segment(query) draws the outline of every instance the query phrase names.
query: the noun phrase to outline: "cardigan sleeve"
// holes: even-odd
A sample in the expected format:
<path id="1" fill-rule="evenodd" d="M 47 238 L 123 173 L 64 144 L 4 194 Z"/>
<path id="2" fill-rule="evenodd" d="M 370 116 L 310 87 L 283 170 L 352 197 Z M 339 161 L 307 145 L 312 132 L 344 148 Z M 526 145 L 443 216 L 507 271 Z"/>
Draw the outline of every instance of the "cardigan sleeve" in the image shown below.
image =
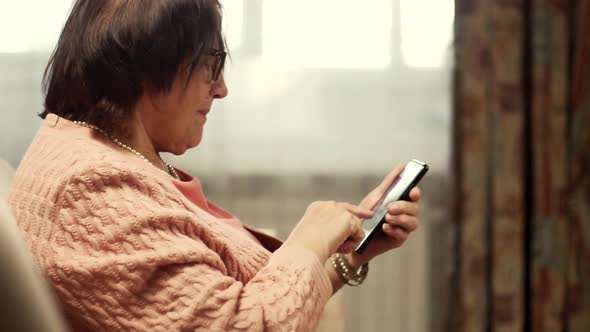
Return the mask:
<path id="1" fill-rule="evenodd" d="M 139 172 L 113 171 L 111 165 L 87 170 L 68 180 L 57 202 L 53 230 L 48 235 L 51 251 L 44 254 L 45 269 L 70 319 L 93 330 L 175 331 L 180 330 L 231 331 L 310 331 L 315 329 L 324 307 L 332 292 L 331 284 L 321 263 L 311 251 L 295 246 L 284 246 L 268 257 L 259 257 L 248 252 L 230 254 L 220 234 L 211 231 L 168 190 L 164 180 L 159 181 L 152 175 Z M 253 267 L 252 275 L 245 280 L 231 274 L 233 264 Z"/>

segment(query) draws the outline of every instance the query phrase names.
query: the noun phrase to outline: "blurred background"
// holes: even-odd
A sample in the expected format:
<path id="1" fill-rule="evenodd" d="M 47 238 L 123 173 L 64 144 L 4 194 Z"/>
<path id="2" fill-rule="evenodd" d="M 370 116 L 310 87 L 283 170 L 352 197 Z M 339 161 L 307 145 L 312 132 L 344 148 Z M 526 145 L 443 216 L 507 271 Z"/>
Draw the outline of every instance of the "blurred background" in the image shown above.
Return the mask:
<path id="1" fill-rule="evenodd" d="M 225 30 L 231 55 L 225 74 L 230 96 L 217 103 L 209 116 L 202 145 L 180 157 L 166 156 L 167 160 L 201 179 L 208 198 L 236 214 L 246 224 L 259 227 L 284 240 L 309 203 L 315 200 L 359 201 L 396 165 L 415 157 L 430 164 L 430 172 L 422 182 L 421 225 L 404 247 L 372 261 L 368 279 L 361 287 L 344 289 L 328 304 L 320 331 L 585 331 L 589 329 L 590 193 L 587 169 L 590 125 L 588 23 L 590 16 L 588 0 L 552 1 L 386 0 L 223 0 Z M 42 109 L 41 77 L 72 2 L 71 0 L 0 0 L 0 156 L 15 168 L 41 122 L 37 115 Z"/>

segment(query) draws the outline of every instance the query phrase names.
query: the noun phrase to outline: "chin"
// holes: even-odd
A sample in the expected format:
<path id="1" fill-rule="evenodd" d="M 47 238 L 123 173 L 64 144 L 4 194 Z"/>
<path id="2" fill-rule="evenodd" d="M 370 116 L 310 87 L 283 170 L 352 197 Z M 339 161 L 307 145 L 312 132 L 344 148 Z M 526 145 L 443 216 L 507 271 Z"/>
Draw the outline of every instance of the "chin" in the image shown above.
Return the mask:
<path id="1" fill-rule="evenodd" d="M 196 137 L 190 141 L 189 141 L 182 145 L 178 145 L 176 146 L 170 151 L 169 152 L 175 155 L 179 156 L 183 154 L 188 150 L 196 147 L 201 143 L 202 137 L 200 136 Z"/>
<path id="2" fill-rule="evenodd" d="M 188 149 L 180 149 L 178 148 L 173 150 L 167 151 L 167 152 L 177 156 L 180 156 L 184 154 Z"/>

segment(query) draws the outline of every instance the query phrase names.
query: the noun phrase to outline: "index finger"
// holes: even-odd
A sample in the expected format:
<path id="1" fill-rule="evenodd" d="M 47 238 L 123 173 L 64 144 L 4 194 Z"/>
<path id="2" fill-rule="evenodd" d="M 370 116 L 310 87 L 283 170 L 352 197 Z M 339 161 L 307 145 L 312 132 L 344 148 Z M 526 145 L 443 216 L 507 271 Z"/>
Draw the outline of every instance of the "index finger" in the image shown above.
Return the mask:
<path id="1" fill-rule="evenodd" d="M 376 190 L 382 193 L 386 193 L 385 192 L 393 183 L 399 176 L 404 169 L 405 168 L 404 164 L 398 164 L 384 179 L 375 189 Z"/>
<path id="2" fill-rule="evenodd" d="M 377 205 L 382 197 L 389 188 L 393 183 L 399 176 L 403 170 L 405 166 L 403 164 L 399 164 L 388 174 L 387 174 L 380 184 L 376 187 L 361 201 L 360 206 L 366 207 L 372 209 Z"/>
<path id="3" fill-rule="evenodd" d="M 346 210 L 357 217 L 363 219 L 372 217 L 374 213 L 372 210 L 365 208 L 361 206 L 357 206 L 349 203 L 341 203 Z"/>

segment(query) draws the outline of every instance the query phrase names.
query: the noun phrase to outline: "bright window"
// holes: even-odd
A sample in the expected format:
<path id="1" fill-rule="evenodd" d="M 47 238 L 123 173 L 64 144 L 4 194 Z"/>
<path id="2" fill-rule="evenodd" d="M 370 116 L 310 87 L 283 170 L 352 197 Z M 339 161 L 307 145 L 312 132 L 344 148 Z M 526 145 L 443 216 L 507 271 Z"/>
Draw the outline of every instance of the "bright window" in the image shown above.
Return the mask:
<path id="1" fill-rule="evenodd" d="M 442 68 L 451 44 L 454 15 L 454 0 L 399 0 L 401 12 L 401 50 L 404 63 L 409 67 L 420 68 Z"/>
<path id="2" fill-rule="evenodd" d="M 263 9 L 263 60 L 265 64 L 291 68 L 342 68 L 381 69 L 389 66 L 391 57 L 392 0 L 361 1 L 357 0 L 278 0 L 270 1 L 266 0 Z"/>
<path id="3" fill-rule="evenodd" d="M 243 0 L 222 0 L 223 12 L 223 24 L 224 34 L 226 38 L 227 43 L 230 50 L 234 50 L 240 47 L 242 43 L 243 23 Z"/>
<path id="4" fill-rule="evenodd" d="M 52 50 L 56 43 L 72 4 L 72 0 L 56 0 L 48 1 L 28 0 L 10 1 L 0 1 L 0 53 L 22 53 L 39 51 L 44 52 Z"/>

